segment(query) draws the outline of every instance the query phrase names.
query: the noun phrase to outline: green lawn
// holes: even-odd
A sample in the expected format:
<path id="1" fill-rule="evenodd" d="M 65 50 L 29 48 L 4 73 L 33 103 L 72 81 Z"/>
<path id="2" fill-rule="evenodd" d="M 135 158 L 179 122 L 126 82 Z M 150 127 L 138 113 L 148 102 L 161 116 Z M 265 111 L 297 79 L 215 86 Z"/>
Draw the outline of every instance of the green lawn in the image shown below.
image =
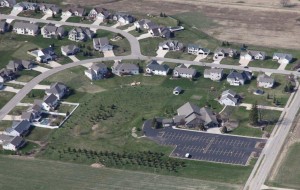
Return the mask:
<path id="1" fill-rule="evenodd" d="M 156 52 L 158 49 L 158 47 L 159 43 L 164 41 L 165 39 L 157 37 L 155 38 L 148 38 L 140 40 L 139 39 L 142 54 L 148 56 L 155 56 L 157 55 Z"/>
<path id="2" fill-rule="evenodd" d="M 268 59 L 268 60 L 261 61 L 257 60 L 251 61 L 250 62 L 248 65 L 250 67 L 268 68 L 272 69 L 276 69 L 280 66 L 277 61 L 273 61 L 272 59 Z"/>
<path id="3" fill-rule="evenodd" d="M 40 11 L 36 12 L 36 11 L 29 10 L 27 11 L 22 11 L 22 12 L 18 14 L 18 16 L 25 17 L 36 18 L 38 19 L 43 17 L 45 15 Z"/>
<path id="4" fill-rule="evenodd" d="M 270 185 L 278 187 L 283 187 L 288 188 L 299 189 L 300 185 L 300 180 L 299 182 L 300 176 L 299 160 L 300 152 L 300 144 L 299 142 L 294 144 L 289 148 L 288 153 L 285 159 L 281 165 L 275 178 L 271 181 L 269 181 Z"/>
<path id="5" fill-rule="evenodd" d="M 221 60 L 221 64 L 232 65 L 236 65 L 240 66 L 239 61 L 239 59 L 235 59 L 227 57 L 228 58 L 224 58 Z"/>
<path id="6" fill-rule="evenodd" d="M 176 19 L 173 18 L 168 16 L 166 17 L 155 16 L 153 17 L 146 18 L 152 21 L 158 25 L 165 26 L 177 26 L 178 23 Z"/>
<path id="7" fill-rule="evenodd" d="M 50 135 L 53 131 L 52 129 L 49 129 L 36 127 L 35 128 L 31 130 L 30 134 L 26 137 L 26 139 L 34 141 L 38 141 L 45 142 L 47 141 Z"/>
<path id="8" fill-rule="evenodd" d="M 12 92 L 0 91 L 0 109 L 16 94 Z"/>
<path id="9" fill-rule="evenodd" d="M 181 59 L 186 60 L 193 61 L 196 57 L 196 55 L 189 54 L 185 52 L 179 51 L 169 51 L 165 56 L 165 58 Z"/>
<path id="10" fill-rule="evenodd" d="M 73 16 L 69 18 L 65 21 L 67 22 L 80 23 L 82 18 L 82 17 L 77 16 Z"/>
<path id="11" fill-rule="evenodd" d="M 10 14 L 12 10 L 12 8 L 4 7 L 0 7 L 0 13 L 3 14 Z"/>
<path id="12" fill-rule="evenodd" d="M 161 175 L 137 172 L 108 169 L 109 168 L 91 168 L 90 166 L 36 159 L 32 160 L 16 159 L 0 156 L 0 162 L 2 179 L 0 183 L 2 189 L 22 189 L 27 190 L 36 189 L 51 190 L 72 189 L 76 190 L 87 189 L 99 189 L 103 190 L 120 189 L 135 189 L 154 190 L 158 189 L 165 190 L 184 189 L 187 187 L 194 189 L 203 190 L 213 189 L 218 190 L 228 190 L 239 189 L 242 187 L 232 184 L 189 179 L 180 177 L 161 176 Z M 19 180 L 13 180 L 17 178 Z"/>
<path id="13" fill-rule="evenodd" d="M 33 70 L 23 70 L 18 72 L 19 76 L 16 80 L 22 82 L 28 82 L 40 74 L 40 72 Z"/>
<path id="14" fill-rule="evenodd" d="M 25 111 L 29 108 L 26 106 L 17 106 L 13 108 L 9 113 L 11 115 L 21 115 L 23 111 Z"/>
<path id="15" fill-rule="evenodd" d="M 139 35 L 145 34 L 149 31 L 145 30 L 143 30 L 142 32 L 142 30 L 139 32 L 135 30 L 133 30 L 129 32 L 130 34 L 136 37 L 141 36 Z"/>
<path id="16" fill-rule="evenodd" d="M 0 131 L 2 131 L 6 129 L 7 128 L 11 127 L 12 125 L 12 121 L 2 120 L 0 122 Z"/>

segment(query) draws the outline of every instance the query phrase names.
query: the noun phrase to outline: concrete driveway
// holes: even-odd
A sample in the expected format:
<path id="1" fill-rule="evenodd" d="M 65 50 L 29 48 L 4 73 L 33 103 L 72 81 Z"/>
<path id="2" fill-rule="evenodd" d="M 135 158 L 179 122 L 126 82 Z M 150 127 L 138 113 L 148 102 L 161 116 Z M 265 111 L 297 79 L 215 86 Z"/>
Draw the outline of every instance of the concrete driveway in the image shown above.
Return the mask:
<path id="1" fill-rule="evenodd" d="M 61 66 L 61 64 L 55 61 L 50 61 L 49 60 L 48 65 L 53 68 Z"/>
<path id="2" fill-rule="evenodd" d="M 287 63 L 279 63 L 280 65 L 278 68 L 278 70 L 285 70 L 285 67 L 289 64 Z"/>
<path id="3" fill-rule="evenodd" d="M 20 82 L 18 81 L 13 80 L 11 81 L 6 82 L 8 83 L 20 85 L 24 85 L 28 84 L 24 82 Z"/>
<path id="4" fill-rule="evenodd" d="M 103 51 L 104 57 L 115 57 L 113 50 L 109 51 L 104 51 L 104 53 Z"/>
<path id="5" fill-rule="evenodd" d="M 35 88 L 32 89 L 38 89 L 43 90 L 51 88 L 50 87 L 50 85 L 41 85 L 39 84 L 33 87 Z"/>
<path id="6" fill-rule="evenodd" d="M 277 107 L 267 106 L 261 105 L 256 106 L 260 109 L 264 109 L 278 111 L 282 111 L 285 109 L 283 108 Z M 246 107 L 246 110 L 251 110 L 252 106 L 252 104 L 242 103 L 238 106 Z"/>
<path id="7" fill-rule="evenodd" d="M 89 62 L 91 63 L 80 64 L 83 66 L 87 68 L 90 68 L 92 66 L 93 62 Z"/>
<path id="8" fill-rule="evenodd" d="M 239 62 L 241 65 L 241 66 L 245 66 L 244 67 L 248 65 L 250 61 L 251 60 L 245 59 L 240 59 Z"/>
<path id="9" fill-rule="evenodd" d="M 90 25 L 97 25 L 97 26 L 101 24 L 103 21 L 103 19 L 97 19 Z"/>
<path id="10" fill-rule="evenodd" d="M 65 22 L 69 17 L 70 19 L 70 16 L 63 16 L 62 14 L 61 18 L 63 18 L 59 21 Z"/>
<path id="11" fill-rule="evenodd" d="M 12 121 L 17 120 L 21 120 L 21 116 L 13 115 L 8 115 L 4 116 L 5 117 L 1 120 L 8 120 Z"/>
<path id="12" fill-rule="evenodd" d="M 31 69 L 42 73 L 47 71 L 50 69 L 40 66 L 36 66 Z"/>
<path id="13" fill-rule="evenodd" d="M 118 22 L 110 27 L 115 28 L 116 28 L 120 26 L 122 26 L 122 24 Z"/>
<path id="14" fill-rule="evenodd" d="M 224 57 L 219 56 L 218 58 L 214 59 L 213 63 L 216 64 L 221 64 L 221 62 Z"/>
<path id="15" fill-rule="evenodd" d="M 198 55 L 194 60 L 194 61 L 198 62 L 203 59 L 204 59 L 209 55 Z"/>
<path id="16" fill-rule="evenodd" d="M 67 56 L 74 62 L 76 62 L 80 60 L 75 57 L 77 56 L 72 55 L 71 56 Z"/>
<path id="17" fill-rule="evenodd" d="M 164 50 L 158 49 L 156 53 L 158 55 L 155 57 L 161 57 L 162 58 L 167 54 L 168 50 Z M 164 62 L 162 61 L 156 61 L 160 64 Z"/>
<path id="18" fill-rule="evenodd" d="M 137 36 L 137 40 L 139 40 L 149 38 L 153 36 L 149 33 L 145 33 L 147 34 L 143 34 L 138 37 Z"/>
<path id="19" fill-rule="evenodd" d="M 129 32 L 135 30 L 136 27 L 134 26 L 135 25 L 131 26 L 128 28 L 122 31 Z"/>
<path id="20" fill-rule="evenodd" d="M 23 11 L 18 10 L 15 10 L 13 9 L 10 14 L 12 16 L 16 16 Z M 8 19 L 5 21 L 9 24 L 15 19 Z"/>
<path id="21" fill-rule="evenodd" d="M 47 20 L 47 18 L 52 17 L 52 15 L 50 14 L 46 14 L 40 19 Z"/>
<path id="22" fill-rule="evenodd" d="M 8 86 L 4 86 L 2 90 L 0 91 L 5 91 L 10 92 L 17 93 L 21 90 L 20 89 L 16 89 L 12 87 Z"/>

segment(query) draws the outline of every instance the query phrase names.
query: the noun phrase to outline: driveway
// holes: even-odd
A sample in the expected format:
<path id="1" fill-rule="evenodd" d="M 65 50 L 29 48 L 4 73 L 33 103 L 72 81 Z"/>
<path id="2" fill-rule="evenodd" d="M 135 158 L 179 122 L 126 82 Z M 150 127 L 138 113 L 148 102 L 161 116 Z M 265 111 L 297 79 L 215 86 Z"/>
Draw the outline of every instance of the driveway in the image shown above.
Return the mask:
<path id="1" fill-rule="evenodd" d="M 50 61 L 49 60 L 48 65 L 53 68 L 61 66 L 61 64 L 55 61 Z"/>
<path id="2" fill-rule="evenodd" d="M 278 111 L 282 111 L 285 109 L 283 108 L 277 107 L 267 106 L 261 105 L 256 106 L 260 109 L 264 109 Z M 252 106 L 252 104 L 242 103 L 238 106 L 246 107 L 246 110 L 251 110 Z"/>
<path id="3" fill-rule="evenodd" d="M 168 50 L 164 50 L 158 49 L 156 53 L 158 55 L 155 57 L 161 57 L 162 58 L 167 54 Z M 164 62 L 162 61 L 156 61 L 160 64 Z"/>
<path id="4" fill-rule="evenodd" d="M 248 65 L 250 61 L 251 60 L 244 59 L 240 59 L 239 62 L 241 65 L 241 66 L 245 66 L 244 67 Z"/>
<path id="5" fill-rule="evenodd" d="M 16 89 L 12 87 L 8 86 L 4 86 L 2 90 L 3 91 L 11 92 L 16 93 L 17 93 L 21 90 L 20 89 Z"/>
<path id="6" fill-rule="evenodd" d="M 104 51 L 104 53 L 103 51 L 104 57 L 115 57 L 113 50 L 109 51 Z"/>
<path id="7" fill-rule="evenodd" d="M 8 120 L 12 121 L 17 120 L 21 120 L 21 116 L 11 115 L 8 115 L 4 116 L 5 117 L 1 120 Z"/>
<path id="8" fill-rule="evenodd" d="M 59 21 L 65 22 L 69 17 L 70 19 L 70 16 L 63 16 L 62 14 L 61 18 L 63 18 Z"/>
<path id="9" fill-rule="evenodd" d="M 47 20 L 47 18 L 52 17 L 52 15 L 50 14 L 46 14 L 40 19 Z"/>
<path id="10" fill-rule="evenodd" d="M 32 89 L 38 89 L 43 90 L 51 88 L 50 87 L 50 85 L 39 85 L 39 84 L 33 87 L 35 88 Z"/>
<path id="11" fill-rule="evenodd" d="M 71 56 L 67 56 L 74 62 L 76 62 L 80 60 L 75 57 L 77 56 L 72 55 Z"/>
<path id="12" fill-rule="evenodd" d="M 8 81 L 7 83 L 15 84 L 19 85 L 23 85 L 23 86 L 27 84 L 28 83 L 22 82 L 18 82 L 20 81 L 11 80 L 13 81 Z"/>
<path id="13" fill-rule="evenodd" d="M 145 33 L 147 34 L 143 34 L 138 37 L 137 36 L 137 40 L 139 40 L 149 38 L 153 36 L 149 33 Z"/>
<path id="14" fill-rule="evenodd" d="M 122 31 L 129 32 L 135 30 L 136 27 L 134 26 L 135 25 L 131 26 L 128 28 Z"/>
<path id="15" fill-rule="evenodd" d="M 48 71 L 49 69 L 41 66 L 37 66 L 31 69 L 42 73 Z"/>
<path id="16" fill-rule="evenodd" d="M 93 63 L 92 62 L 90 63 L 86 63 L 81 65 L 87 68 L 90 68 L 91 67 Z"/>
<path id="17" fill-rule="evenodd" d="M 118 22 L 110 27 L 115 28 L 116 28 L 120 26 L 122 26 L 122 24 Z"/>
<path id="18" fill-rule="evenodd" d="M 198 55 L 194 60 L 194 61 L 198 62 L 203 59 L 204 59 L 209 55 Z"/>
<path id="19" fill-rule="evenodd" d="M 280 65 L 278 68 L 278 70 L 285 70 L 285 67 L 289 64 L 287 63 L 279 63 Z"/>
<path id="20" fill-rule="evenodd" d="M 103 19 L 96 19 L 91 25 L 99 26 L 103 21 Z M 94 32 L 96 32 L 98 30 L 95 28 L 89 28 Z"/>
<path id="21" fill-rule="evenodd" d="M 16 16 L 21 12 L 23 12 L 19 10 L 15 10 L 13 9 L 10 14 L 12 16 Z M 9 24 L 15 19 L 8 19 L 5 21 Z"/>
<path id="22" fill-rule="evenodd" d="M 217 64 L 221 64 L 221 62 L 224 57 L 220 56 L 218 58 L 214 59 L 214 62 L 212 63 Z"/>

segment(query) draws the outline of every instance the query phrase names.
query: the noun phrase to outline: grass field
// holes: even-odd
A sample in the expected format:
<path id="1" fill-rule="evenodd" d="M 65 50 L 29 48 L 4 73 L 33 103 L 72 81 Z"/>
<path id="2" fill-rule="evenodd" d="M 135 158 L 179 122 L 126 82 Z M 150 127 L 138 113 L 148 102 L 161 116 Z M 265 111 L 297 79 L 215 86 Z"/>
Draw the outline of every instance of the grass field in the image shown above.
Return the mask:
<path id="1" fill-rule="evenodd" d="M 37 12 L 30 10 L 26 11 L 22 11 L 22 12 L 18 14 L 18 16 L 25 17 L 36 18 L 38 19 L 43 17 L 45 15 L 40 11 Z"/>
<path id="2" fill-rule="evenodd" d="M 11 115 L 21 115 L 23 111 L 25 111 L 30 107 L 24 106 L 17 106 L 13 108 L 9 113 Z"/>
<path id="3" fill-rule="evenodd" d="M 65 21 L 68 22 L 80 23 L 82 18 L 83 17 L 76 16 L 74 16 L 69 18 Z"/>
<path id="4" fill-rule="evenodd" d="M 0 173 L 2 179 L 0 183 L 1 189 L 17 189 L 21 188 L 25 190 L 37 189 L 50 190 L 73 189 L 73 190 L 92 189 L 110 190 L 115 189 L 137 189 L 154 190 L 158 189 L 165 190 L 182 190 L 186 189 L 197 190 L 226 190 L 239 189 L 240 186 L 230 184 L 197 180 L 178 177 L 174 177 L 164 176 L 146 173 L 126 171 L 103 168 L 91 168 L 90 166 L 36 159 L 32 160 L 13 159 L 1 156 L 0 159 L 0 166 L 2 169 Z"/>
<path id="5" fill-rule="evenodd" d="M 0 109 L 16 94 L 12 92 L 0 91 Z"/>
<path id="6" fill-rule="evenodd" d="M 297 189 L 299 189 L 300 185 L 300 180 L 299 182 L 300 176 L 300 172 L 299 159 L 298 159 L 300 155 L 300 143 L 295 143 L 289 148 L 288 153 L 286 158 L 281 165 L 276 176 L 274 180 L 270 182 L 270 185 L 274 186 L 290 188 Z"/>

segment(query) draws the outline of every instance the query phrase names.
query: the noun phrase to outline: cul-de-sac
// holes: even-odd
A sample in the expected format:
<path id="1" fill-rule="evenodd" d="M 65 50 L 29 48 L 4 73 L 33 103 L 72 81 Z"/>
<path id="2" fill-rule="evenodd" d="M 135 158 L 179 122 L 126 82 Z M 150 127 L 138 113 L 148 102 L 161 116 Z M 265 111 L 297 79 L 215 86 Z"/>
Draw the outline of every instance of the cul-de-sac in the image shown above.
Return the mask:
<path id="1" fill-rule="evenodd" d="M 214 0 L 209 1 L 149 0 L 144 1 L 132 0 L 110 1 L 48 0 L 0 0 L 0 189 L 152 189 L 189 189 L 193 190 L 222 189 L 252 190 L 269 189 L 300 189 L 299 177 L 300 135 L 299 117 L 300 97 L 299 83 L 300 69 L 300 2 L 295 0 L 245 1 Z"/>

